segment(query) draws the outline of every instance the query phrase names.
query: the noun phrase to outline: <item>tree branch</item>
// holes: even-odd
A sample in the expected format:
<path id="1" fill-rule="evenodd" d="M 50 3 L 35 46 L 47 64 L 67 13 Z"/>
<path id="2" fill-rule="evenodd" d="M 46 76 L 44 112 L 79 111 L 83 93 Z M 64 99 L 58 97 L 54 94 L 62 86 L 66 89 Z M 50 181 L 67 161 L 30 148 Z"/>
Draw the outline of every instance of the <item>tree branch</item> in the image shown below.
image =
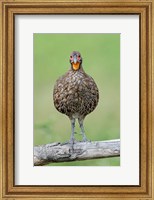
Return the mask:
<path id="1" fill-rule="evenodd" d="M 60 142 L 36 146 L 34 148 L 34 164 L 35 166 L 44 165 L 48 163 L 63 162 L 92 159 L 101 158 L 111 157 L 120 156 L 120 140 L 111 140 L 109 141 L 104 141 L 84 142 L 79 142 L 75 143 L 72 147 L 69 143 L 58 143 Z"/>

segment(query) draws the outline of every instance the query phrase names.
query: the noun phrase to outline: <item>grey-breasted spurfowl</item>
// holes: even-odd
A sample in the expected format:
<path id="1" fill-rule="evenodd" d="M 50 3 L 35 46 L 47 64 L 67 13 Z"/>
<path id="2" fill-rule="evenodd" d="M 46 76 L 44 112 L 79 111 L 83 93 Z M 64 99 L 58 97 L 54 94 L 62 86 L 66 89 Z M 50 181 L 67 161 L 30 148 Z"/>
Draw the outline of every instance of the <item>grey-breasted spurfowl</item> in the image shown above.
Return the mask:
<path id="1" fill-rule="evenodd" d="M 58 79 L 55 84 L 53 94 L 54 105 L 57 110 L 62 113 L 68 116 L 71 122 L 72 132 L 70 140 L 70 143 L 74 143 L 75 141 L 74 135 L 75 131 L 74 132 L 75 126 L 75 121 L 77 118 L 80 126 L 83 139 L 84 142 L 87 141 L 83 125 L 83 121 L 85 117 L 95 109 L 98 103 L 99 99 L 99 92 L 96 84 L 92 77 L 91 77 L 84 72 L 82 65 L 82 59 L 81 54 L 77 51 L 73 51 L 70 56 L 70 61 L 71 67 L 68 72 Z"/>

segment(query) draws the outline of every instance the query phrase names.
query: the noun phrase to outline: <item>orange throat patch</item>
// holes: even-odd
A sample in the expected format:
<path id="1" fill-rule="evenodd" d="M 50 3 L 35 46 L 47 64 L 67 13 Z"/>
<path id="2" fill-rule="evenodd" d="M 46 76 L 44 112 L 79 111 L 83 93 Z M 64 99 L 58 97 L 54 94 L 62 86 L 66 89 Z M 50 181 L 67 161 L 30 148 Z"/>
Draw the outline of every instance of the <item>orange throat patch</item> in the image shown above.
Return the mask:
<path id="1" fill-rule="evenodd" d="M 80 63 L 78 61 L 75 65 L 73 62 L 73 68 L 74 70 L 78 70 L 80 65 Z"/>

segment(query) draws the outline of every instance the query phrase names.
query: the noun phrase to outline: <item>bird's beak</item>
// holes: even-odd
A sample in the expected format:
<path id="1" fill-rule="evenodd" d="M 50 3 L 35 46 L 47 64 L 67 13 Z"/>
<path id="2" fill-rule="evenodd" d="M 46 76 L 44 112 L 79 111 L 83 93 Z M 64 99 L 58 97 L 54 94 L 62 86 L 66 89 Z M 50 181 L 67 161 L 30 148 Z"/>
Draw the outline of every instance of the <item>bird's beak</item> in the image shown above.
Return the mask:
<path id="1" fill-rule="evenodd" d="M 78 56 L 74 55 L 73 60 L 74 64 L 78 63 L 77 62 L 77 57 Z"/>

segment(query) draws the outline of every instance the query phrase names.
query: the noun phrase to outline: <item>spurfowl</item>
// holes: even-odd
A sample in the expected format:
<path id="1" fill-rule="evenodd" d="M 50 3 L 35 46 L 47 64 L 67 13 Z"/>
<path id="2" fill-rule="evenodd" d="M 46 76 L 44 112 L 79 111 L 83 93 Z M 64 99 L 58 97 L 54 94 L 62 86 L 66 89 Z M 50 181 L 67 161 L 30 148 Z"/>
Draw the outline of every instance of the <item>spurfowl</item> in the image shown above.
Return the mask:
<path id="1" fill-rule="evenodd" d="M 97 86 L 92 77 L 91 77 L 84 72 L 82 65 L 82 59 L 81 54 L 77 51 L 73 51 L 70 56 L 70 61 L 71 67 L 69 71 L 64 75 L 57 80 L 55 86 L 54 85 L 53 97 L 55 108 L 60 112 L 68 116 L 71 122 L 72 132 L 70 140 L 70 144 L 75 142 L 74 133 L 75 125 L 75 121 L 77 118 L 80 126 L 83 139 L 84 142 L 87 141 L 86 135 L 85 134 L 83 125 L 83 121 L 86 115 L 92 112 L 96 107 L 98 103 L 99 97 L 99 92 Z"/>

